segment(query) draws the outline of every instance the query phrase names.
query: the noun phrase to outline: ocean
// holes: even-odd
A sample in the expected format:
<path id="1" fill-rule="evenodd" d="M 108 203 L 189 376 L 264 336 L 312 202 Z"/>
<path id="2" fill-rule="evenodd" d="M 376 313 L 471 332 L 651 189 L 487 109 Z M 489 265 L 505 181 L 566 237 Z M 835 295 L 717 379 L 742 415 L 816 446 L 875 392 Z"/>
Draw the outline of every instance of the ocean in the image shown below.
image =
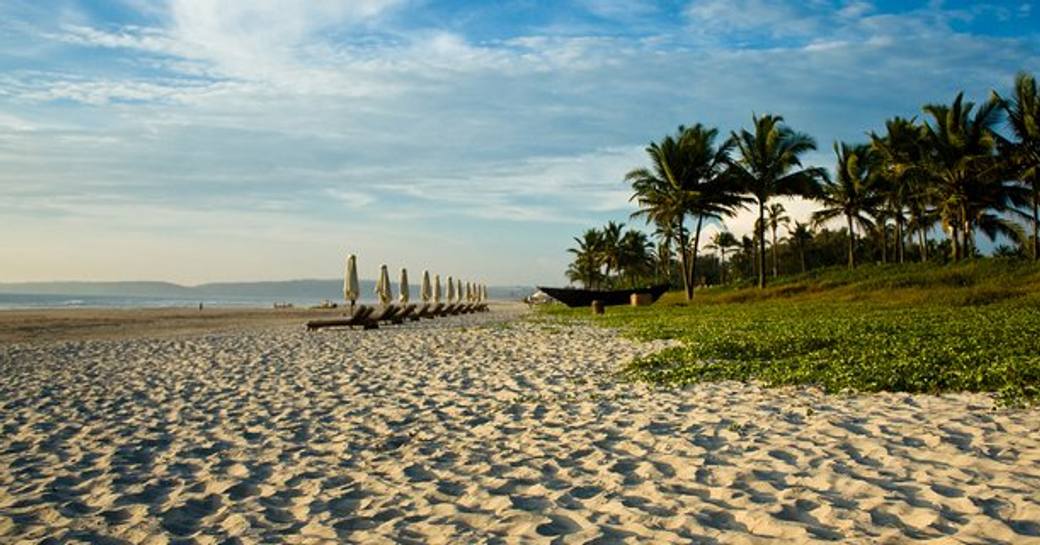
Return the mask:
<path id="1" fill-rule="evenodd" d="M 29 309 L 100 308 L 195 308 L 201 303 L 207 307 L 256 308 L 272 308 L 275 303 L 287 303 L 297 307 L 305 308 L 321 304 L 321 300 L 312 298 L 288 298 L 276 296 L 226 297 L 181 298 L 133 296 L 38 294 L 22 294 L 0 293 L 0 310 Z M 367 299 L 359 302 L 372 302 Z"/>

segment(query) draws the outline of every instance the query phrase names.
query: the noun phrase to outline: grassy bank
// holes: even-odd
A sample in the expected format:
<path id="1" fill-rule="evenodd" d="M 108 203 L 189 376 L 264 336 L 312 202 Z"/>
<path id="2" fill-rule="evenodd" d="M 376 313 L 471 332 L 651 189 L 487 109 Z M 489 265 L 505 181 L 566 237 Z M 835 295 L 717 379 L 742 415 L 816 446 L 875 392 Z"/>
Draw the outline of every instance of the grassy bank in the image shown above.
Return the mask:
<path id="1" fill-rule="evenodd" d="M 594 321 L 640 339 L 677 339 L 682 345 L 633 362 L 625 371 L 631 378 L 658 383 L 683 384 L 714 380 L 759 380 L 771 385 L 812 384 L 831 390 L 926 392 L 967 391 L 997 392 L 1005 403 L 1040 402 L 1040 267 L 1029 264 L 988 260 L 952 266 L 912 265 L 862 268 L 852 272 L 832 269 L 781 279 L 765 291 L 743 286 L 699 290 L 695 301 L 688 304 L 680 293 L 669 294 L 651 308 L 611 307 L 606 315 L 593 318 L 587 309 L 551 308 L 549 314 Z"/>

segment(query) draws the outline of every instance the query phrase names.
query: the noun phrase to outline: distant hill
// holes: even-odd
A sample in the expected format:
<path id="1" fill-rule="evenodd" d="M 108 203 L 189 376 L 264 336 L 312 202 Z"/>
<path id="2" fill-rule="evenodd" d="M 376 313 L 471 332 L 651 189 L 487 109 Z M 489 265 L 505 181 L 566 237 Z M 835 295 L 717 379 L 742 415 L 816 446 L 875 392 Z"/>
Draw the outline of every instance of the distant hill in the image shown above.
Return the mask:
<path id="1" fill-rule="evenodd" d="M 302 279 L 283 281 L 208 283 L 195 286 L 185 286 L 173 283 L 152 281 L 108 282 L 44 282 L 0 283 L 0 293 L 84 296 L 119 296 L 186 299 L 215 298 L 262 298 L 294 300 L 312 300 L 316 302 L 324 299 L 337 300 L 341 298 L 343 281 L 338 279 Z M 489 286 L 489 296 L 493 299 L 519 299 L 531 293 L 533 288 L 522 286 Z M 371 299 L 374 292 L 375 280 L 360 280 L 362 299 Z M 418 281 L 412 281 L 411 287 L 413 298 L 418 296 Z M 395 294 L 398 287 L 394 281 Z"/>

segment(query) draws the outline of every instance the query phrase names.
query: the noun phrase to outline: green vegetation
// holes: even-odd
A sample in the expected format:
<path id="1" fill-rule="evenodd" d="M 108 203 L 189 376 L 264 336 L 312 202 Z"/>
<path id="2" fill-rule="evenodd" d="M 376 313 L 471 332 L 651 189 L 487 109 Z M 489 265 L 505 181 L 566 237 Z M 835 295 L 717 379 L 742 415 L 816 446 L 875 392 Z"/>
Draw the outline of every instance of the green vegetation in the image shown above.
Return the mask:
<path id="1" fill-rule="evenodd" d="M 780 115 L 752 116 L 752 128 L 732 132 L 722 141 L 719 130 L 696 123 L 647 146 L 648 167 L 631 170 L 626 177 L 638 210 L 631 215 L 653 225 L 657 252 L 650 251 L 649 237 L 628 233 L 629 240 L 621 239 L 622 226 L 612 222 L 601 230 L 589 230 L 577 245 L 568 277 L 589 287 L 667 282 L 674 287 L 683 286 L 687 301 L 693 299 L 696 286 L 752 278 L 765 290 L 769 268 L 773 279 L 788 271 L 832 266 L 844 262 L 853 270 L 859 263 L 920 261 L 945 263 L 980 257 L 979 238 L 1002 244 L 993 250 L 993 255 L 1040 260 L 1040 99 L 1035 78 L 1023 73 L 1016 78 L 1012 94 L 1007 99 L 994 92 L 978 105 L 959 94 L 948 104 L 923 105 L 921 119 L 896 117 L 886 120 L 883 134 L 871 132 L 864 143 L 836 142 L 833 175 L 821 168 L 805 166 L 801 160 L 818 146 L 811 136 L 791 129 Z M 715 238 L 708 248 L 719 255 L 700 255 L 702 230 L 748 208 L 758 213 L 752 236 Z M 778 197 L 799 197 L 821 203 L 809 224 L 790 221 Z M 780 227 L 788 232 L 782 240 Z"/>
<path id="2" fill-rule="evenodd" d="M 687 303 L 681 293 L 670 293 L 652 307 L 611 307 L 605 316 L 594 317 L 585 309 L 549 308 L 550 315 L 593 321 L 639 339 L 676 339 L 680 345 L 631 363 L 624 371 L 631 379 L 677 385 L 718 380 L 761 381 L 769 385 L 811 384 L 832 392 L 847 390 L 939 393 L 950 391 L 996 392 L 1004 403 L 1040 402 L 1040 266 L 1023 261 L 986 259 L 945 266 L 926 264 L 864 266 L 852 271 L 832 268 L 780 279 L 763 291 L 750 286 L 758 279 L 748 279 L 744 285 L 701 290 L 695 303 Z"/>

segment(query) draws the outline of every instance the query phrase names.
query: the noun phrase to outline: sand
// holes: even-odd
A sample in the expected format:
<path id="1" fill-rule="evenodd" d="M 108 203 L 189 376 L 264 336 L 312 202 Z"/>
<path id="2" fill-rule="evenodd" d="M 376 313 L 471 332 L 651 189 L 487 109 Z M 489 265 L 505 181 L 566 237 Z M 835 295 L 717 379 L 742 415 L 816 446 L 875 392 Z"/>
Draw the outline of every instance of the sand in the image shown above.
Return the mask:
<path id="1" fill-rule="evenodd" d="M 811 389 L 769 389 L 734 383 L 705 384 L 678 391 L 621 382 L 612 374 L 626 360 L 657 347 L 623 340 L 608 330 L 514 320 L 521 310 L 501 307 L 490 315 L 461 317 L 369 332 L 325 331 L 307 334 L 296 324 L 241 328 L 220 333 L 0 345 L 0 415 L 0 543 L 142 543 L 778 543 L 845 541 L 853 543 L 1040 543 L 1040 418 L 1037 410 L 994 410 L 991 397 L 980 395 L 921 396 L 897 394 L 834 397 Z"/>
<path id="2" fill-rule="evenodd" d="M 288 309 L 205 308 L 201 311 L 195 308 L 129 309 L 101 309 L 84 308 L 78 309 L 0 310 L 0 343 L 50 342 L 67 340 L 126 339 L 144 337 L 168 337 L 189 334 L 203 334 L 238 330 L 249 327 L 288 325 L 297 324 L 310 319 L 329 317 L 345 314 L 346 310 Z"/>

